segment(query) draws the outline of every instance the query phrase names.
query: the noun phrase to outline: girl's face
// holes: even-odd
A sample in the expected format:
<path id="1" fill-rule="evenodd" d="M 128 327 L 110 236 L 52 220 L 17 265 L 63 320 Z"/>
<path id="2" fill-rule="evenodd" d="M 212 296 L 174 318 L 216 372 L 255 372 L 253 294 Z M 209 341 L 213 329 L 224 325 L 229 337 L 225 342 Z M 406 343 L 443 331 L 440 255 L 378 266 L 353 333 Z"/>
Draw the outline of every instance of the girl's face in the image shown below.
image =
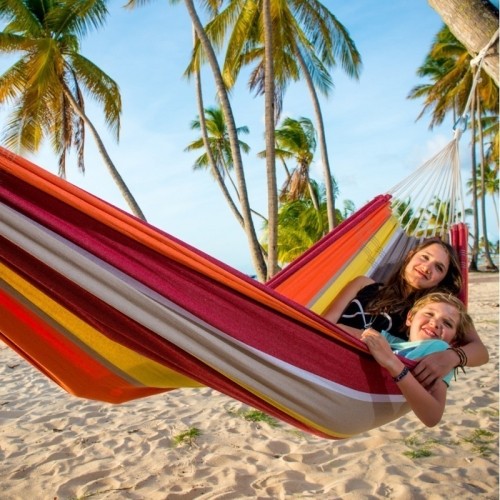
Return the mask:
<path id="1" fill-rule="evenodd" d="M 406 282 L 410 287 L 420 290 L 431 288 L 439 284 L 447 274 L 450 262 L 449 256 L 446 250 L 438 243 L 434 243 L 416 252 L 408 263 L 404 271 L 404 277 Z"/>
<path id="2" fill-rule="evenodd" d="M 455 337 L 460 319 L 460 314 L 456 307 L 446 303 L 440 302 L 436 302 L 427 304 L 414 313 L 413 318 L 409 315 L 406 321 L 406 325 L 410 327 L 409 338 L 410 341 L 436 339 L 440 339 L 450 343 Z"/>

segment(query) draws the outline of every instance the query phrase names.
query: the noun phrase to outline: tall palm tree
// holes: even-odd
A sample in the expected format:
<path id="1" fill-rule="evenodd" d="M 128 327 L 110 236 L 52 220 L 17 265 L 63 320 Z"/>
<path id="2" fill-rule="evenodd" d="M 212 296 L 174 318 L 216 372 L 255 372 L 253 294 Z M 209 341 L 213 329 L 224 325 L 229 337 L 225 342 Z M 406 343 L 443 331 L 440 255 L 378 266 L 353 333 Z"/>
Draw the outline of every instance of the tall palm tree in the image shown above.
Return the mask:
<path id="1" fill-rule="evenodd" d="M 484 171 L 484 186 L 479 182 L 476 187 L 477 191 L 477 196 L 481 197 L 489 195 L 491 198 L 493 204 L 497 226 L 500 225 L 497 201 L 499 190 L 499 184 L 498 171 L 489 164 L 485 164 Z M 468 189 L 467 194 L 472 194 L 473 184 L 472 178 L 465 183 Z M 476 170 L 476 177 L 481 177 L 481 169 L 479 166 Z"/>
<path id="2" fill-rule="evenodd" d="M 198 138 L 186 147 L 185 152 L 204 150 L 205 152 L 195 160 L 193 170 L 208 169 L 217 182 L 225 198 L 237 220 L 243 225 L 243 220 L 235 202 L 224 180 L 228 178 L 238 201 L 240 197 L 236 185 L 233 180 L 231 174 L 232 166 L 232 158 L 229 140 L 226 126 L 223 114 L 220 108 L 211 107 L 206 109 L 204 115 L 204 120 L 207 136 L 208 150 L 205 146 L 205 142 L 203 138 Z M 200 117 L 191 123 L 191 129 L 196 130 L 201 130 L 202 126 Z M 243 152 L 248 153 L 250 149 L 247 143 L 239 140 L 239 145 Z M 238 127 L 237 130 L 238 135 L 242 133 L 249 133 L 248 127 Z M 209 155 L 213 158 L 215 168 L 212 170 Z"/>
<path id="3" fill-rule="evenodd" d="M 482 70 L 474 90 L 475 75 L 470 63 L 472 57 L 445 25 L 436 36 L 430 51 L 424 63 L 418 70 L 419 76 L 430 78 L 430 83 L 414 87 L 408 97 L 413 98 L 425 98 L 424 107 L 418 118 L 422 117 L 426 111 L 432 111 L 430 127 L 441 124 L 446 116 L 452 111 L 454 123 L 457 117 L 463 118 L 468 113 L 475 118 L 478 107 L 487 113 L 496 113 L 498 108 L 498 88 L 491 77 Z M 472 176 L 474 186 L 472 190 L 474 215 L 473 214 L 474 234 L 474 242 L 472 246 L 470 270 L 477 269 L 477 263 L 479 232 L 476 168 L 476 122 L 474 118 L 471 122 L 472 139 L 471 148 Z"/>
<path id="4" fill-rule="evenodd" d="M 429 79 L 429 83 L 417 85 L 409 92 L 408 99 L 424 98 L 424 106 L 417 119 L 421 118 L 427 111 L 431 112 L 430 128 L 441 124 L 450 111 L 454 121 L 465 112 L 469 112 L 466 108 L 472 87 L 474 74 L 470 64 L 472 58 L 463 45 L 456 39 L 447 26 L 444 26 L 435 37 L 429 53 L 424 62 L 417 70 L 417 76 Z M 491 78 L 482 70 L 477 86 L 484 110 L 496 112 L 498 105 L 498 88 Z"/>
<path id="5" fill-rule="evenodd" d="M 120 126 L 121 100 L 118 86 L 108 75 L 79 53 L 81 39 L 91 28 L 103 25 L 107 13 L 106 2 L 101 0 L 0 0 L 0 17 L 7 23 L 0 35 L 0 53 L 21 54 L 20 58 L 0 76 L 0 103 L 12 105 L 13 109 L 4 134 L 5 145 L 19 151 L 37 151 L 45 138 L 50 139 L 53 148 L 59 158 L 59 171 L 64 177 L 66 169 L 66 156 L 72 148 L 76 149 L 79 169 L 84 170 L 84 148 L 85 128 L 89 128 L 96 141 L 97 146 L 111 175 L 134 214 L 143 219 L 144 215 L 109 156 L 97 131 L 85 112 L 84 92 L 87 93 L 102 105 L 106 122 L 118 141 Z"/>
<path id="6" fill-rule="evenodd" d="M 252 218 L 252 214 L 250 206 L 246 180 L 238 140 L 234 115 L 230 104 L 228 92 L 223 79 L 214 48 L 206 33 L 194 4 L 193 0 L 183 0 L 191 20 L 193 28 L 196 34 L 196 38 L 203 50 L 203 56 L 209 65 L 214 79 L 218 101 L 225 118 L 231 150 L 233 164 L 238 192 L 240 196 L 241 213 L 248 242 L 251 256 L 256 275 L 259 281 L 265 281 L 267 276 L 266 263 L 257 236 Z M 151 0 L 129 0 L 125 6 L 131 8 L 150 3 Z M 215 0 L 204 2 L 212 6 L 221 2 Z M 172 4 L 178 3 L 182 0 L 168 0 Z"/>
<path id="7" fill-rule="evenodd" d="M 424 98 L 424 106 L 417 119 L 421 118 L 426 112 L 431 112 L 430 128 L 442 124 L 446 116 L 451 112 L 453 121 L 464 111 L 472 84 L 472 74 L 470 70 L 470 63 L 471 57 L 463 46 L 450 32 L 445 25 L 435 36 L 431 49 L 424 62 L 417 70 L 417 76 L 431 80 L 427 83 L 415 86 L 408 95 L 409 99 Z"/>
<path id="8" fill-rule="evenodd" d="M 404 228 L 407 234 L 412 235 L 418 234 L 417 233 L 419 225 L 419 221 L 421 217 L 422 209 L 415 211 L 412 205 L 411 199 L 409 198 L 405 200 L 397 199 L 392 200 L 392 208 L 394 212 L 396 217 L 399 221 L 400 225 Z"/>
<path id="9" fill-rule="evenodd" d="M 333 85 L 329 71 L 339 62 L 349 76 L 358 78 L 361 60 L 354 43 L 343 26 L 325 6 L 317 0 L 291 0 L 287 2 L 271 0 L 273 30 L 272 59 L 274 63 L 275 94 L 275 124 L 278 120 L 282 107 L 283 96 L 290 81 L 296 81 L 303 77 L 309 89 L 313 103 L 327 194 L 328 216 L 330 228 L 335 226 L 335 204 L 333 180 L 329 163 L 323 120 L 316 89 L 327 96 Z M 234 84 L 241 69 L 249 63 L 256 66 L 251 74 L 249 85 L 258 94 L 263 94 L 267 84 L 265 66 L 267 60 L 265 54 L 268 49 L 263 36 L 261 3 L 253 0 L 232 0 L 227 6 L 207 27 L 207 32 L 215 44 L 223 45 L 230 28 L 224 67 L 224 77 L 229 88 Z M 271 123 L 266 122 L 266 131 L 271 130 Z"/>
<path id="10" fill-rule="evenodd" d="M 482 231 L 485 249 L 485 256 L 487 264 L 487 268 L 491 270 L 499 270 L 492 259 L 489 245 L 487 224 L 486 203 L 486 192 L 485 183 L 486 157 L 484 145 L 484 140 L 481 116 L 481 99 L 478 91 L 476 89 L 477 109 L 478 135 L 477 142 L 479 146 L 480 156 L 480 178 L 481 180 L 480 185 L 481 195 L 480 200 L 482 220 Z"/>
<path id="11" fill-rule="evenodd" d="M 317 143 L 316 132 L 310 119 L 302 117 L 298 120 L 291 118 L 285 118 L 282 122 L 281 126 L 275 130 L 276 146 L 276 156 L 280 158 L 285 165 L 287 160 L 291 159 L 296 162 L 296 166 L 291 172 L 289 172 L 280 192 L 280 201 L 283 202 L 306 198 L 310 198 L 314 207 L 319 211 L 319 201 L 317 198 L 317 194 L 313 188 L 309 173 Z"/>
<path id="12" fill-rule="evenodd" d="M 274 36 L 271 9 L 272 9 L 272 0 L 262 0 L 262 29 L 264 44 L 264 72 L 265 78 L 264 87 L 266 132 L 265 136 L 266 154 L 266 173 L 268 204 L 268 219 L 269 229 L 268 233 L 267 264 L 267 279 L 272 278 L 279 270 L 277 257 L 278 237 L 278 213 L 277 184 L 275 160 L 275 138 L 274 134 L 275 114 L 275 103 L 274 99 L 275 89 L 275 66 L 273 57 L 274 51 Z"/>
<path id="13" fill-rule="evenodd" d="M 484 61 L 485 71 L 495 80 L 497 87 L 499 82 L 499 68 L 498 49 L 499 45 L 498 34 L 498 2 L 493 0 L 486 1 L 482 0 L 428 0 L 429 5 L 440 15 L 444 23 L 449 26 L 452 33 L 457 37 L 470 53 L 477 54 L 492 42 L 490 49 L 486 52 L 487 56 Z M 492 38 L 495 33 L 497 33 L 496 39 Z"/>

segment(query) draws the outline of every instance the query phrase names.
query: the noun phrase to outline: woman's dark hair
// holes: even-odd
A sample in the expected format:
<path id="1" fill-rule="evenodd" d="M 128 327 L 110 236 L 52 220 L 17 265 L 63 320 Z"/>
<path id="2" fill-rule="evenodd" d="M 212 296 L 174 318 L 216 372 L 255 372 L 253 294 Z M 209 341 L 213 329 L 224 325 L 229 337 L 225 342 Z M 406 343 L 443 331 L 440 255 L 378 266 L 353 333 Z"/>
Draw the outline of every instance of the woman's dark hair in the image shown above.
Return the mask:
<path id="1" fill-rule="evenodd" d="M 392 314 L 400 314 L 405 316 L 416 300 L 429 293 L 438 292 L 445 292 L 456 295 L 460 292 L 463 283 L 458 256 L 454 248 L 450 245 L 438 238 L 429 238 L 420 244 L 409 252 L 384 285 L 380 287 L 376 297 L 367 305 L 367 312 L 374 314 L 378 314 L 382 312 L 389 312 Z M 409 290 L 405 278 L 405 271 L 408 264 L 414 255 L 432 244 L 438 244 L 445 250 L 449 257 L 449 266 L 446 274 L 439 284 L 431 288 L 420 290 Z"/>

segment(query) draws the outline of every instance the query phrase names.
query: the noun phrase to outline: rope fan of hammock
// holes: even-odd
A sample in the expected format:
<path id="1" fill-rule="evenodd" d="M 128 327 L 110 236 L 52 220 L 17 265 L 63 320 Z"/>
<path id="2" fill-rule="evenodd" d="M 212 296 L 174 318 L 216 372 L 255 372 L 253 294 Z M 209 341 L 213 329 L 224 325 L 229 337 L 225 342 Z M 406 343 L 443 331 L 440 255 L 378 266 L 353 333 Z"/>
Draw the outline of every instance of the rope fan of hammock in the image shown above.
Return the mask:
<path id="1" fill-rule="evenodd" d="M 500 30 L 497 30 L 484 48 L 471 60 L 470 64 L 473 75 L 471 87 L 463 112 L 456 122 L 454 128 L 454 137 L 441 151 L 429 160 L 412 174 L 395 186 L 389 192 L 393 197 L 393 209 L 404 229 L 408 234 L 420 237 L 428 237 L 439 236 L 445 238 L 453 227 L 464 222 L 465 215 L 464 202 L 460 172 L 459 149 L 459 141 L 463 132 L 467 126 L 468 118 L 474 93 L 481 76 L 481 69 L 487 52 L 499 37 Z"/>
<path id="2" fill-rule="evenodd" d="M 437 154 L 425 163 L 413 173 L 395 186 L 388 192 L 392 197 L 392 208 L 406 234 L 419 238 L 441 237 L 446 239 L 452 227 L 457 224 L 464 222 L 465 213 L 463 192 L 460 171 L 459 148 L 459 138 L 457 135 Z"/>

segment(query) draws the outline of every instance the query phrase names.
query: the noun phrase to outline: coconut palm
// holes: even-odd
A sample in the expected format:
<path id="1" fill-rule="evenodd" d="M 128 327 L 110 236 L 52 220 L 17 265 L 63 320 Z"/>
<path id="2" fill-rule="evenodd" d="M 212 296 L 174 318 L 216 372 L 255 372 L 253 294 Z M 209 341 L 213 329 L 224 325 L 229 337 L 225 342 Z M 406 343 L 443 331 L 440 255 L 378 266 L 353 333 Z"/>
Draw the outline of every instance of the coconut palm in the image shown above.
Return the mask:
<path id="1" fill-rule="evenodd" d="M 278 228 L 279 241 L 278 248 L 278 258 L 280 265 L 284 265 L 293 261 L 320 239 L 324 234 L 324 227 L 327 227 L 326 203 L 323 196 L 323 201 L 320 206 L 320 213 L 313 204 L 311 198 L 293 200 L 286 203 L 280 207 L 278 221 L 279 221 Z"/>
<path id="2" fill-rule="evenodd" d="M 472 87 L 474 74 L 470 64 L 472 58 L 463 45 L 456 39 L 445 25 L 437 34 L 422 66 L 418 68 L 417 75 L 428 79 L 429 83 L 417 85 L 409 92 L 408 99 L 424 98 L 424 106 L 417 119 L 421 118 L 426 112 L 431 112 L 430 128 L 442 124 L 448 113 L 452 112 L 453 121 L 464 113 L 470 111 L 466 109 Z M 492 79 L 483 70 L 478 81 L 477 88 L 485 111 L 496 110 L 498 106 L 498 88 Z"/>
<path id="3" fill-rule="evenodd" d="M 483 127 L 481 121 L 481 101 L 479 93 L 476 90 L 476 97 L 478 105 L 477 110 L 478 134 L 477 142 L 479 146 L 480 156 L 480 188 L 481 192 L 480 201 L 482 220 L 482 231 L 485 248 L 485 256 L 488 269 L 498 270 L 492 259 L 489 246 L 486 209 L 486 183 L 485 179 L 486 163 L 486 157 L 484 145 Z"/>
<path id="4" fill-rule="evenodd" d="M 235 202 L 224 180 L 228 179 L 236 195 L 237 200 L 239 200 L 239 193 L 231 175 L 232 166 L 232 157 L 227 130 L 223 114 L 220 108 L 211 107 L 206 109 L 204 115 L 204 122 L 207 133 L 208 150 L 205 146 L 205 142 L 202 137 L 195 140 L 186 147 L 185 151 L 193 151 L 206 150 L 203 154 L 196 159 L 193 167 L 194 170 L 209 169 L 212 175 L 217 182 L 225 198 L 240 224 L 243 225 L 243 220 Z M 200 118 L 196 118 L 191 124 L 191 129 L 200 131 L 202 127 Z M 248 153 L 250 149 L 247 143 L 239 140 L 239 145 L 243 152 Z M 247 127 L 238 127 L 237 130 L 238 135 L 244 133 L 246 134 L 250 132 Z M 211 163 L 209 153 L 214 161 L 215 168 L 211 168 Z"/>
<path id="5" fill-rule="evenodd" d="M 407 234 L 412 235 L 417 234 L 418 229 L 420 226 L 419 222 L 421 218 L 422 211 L 421 209 L 416 212 L 412 206 L 412 202 L 411 198 L 405 199 L 407 200 L 394 199 L 392 203 L 392 208 L 396 217 L 399 221 L 400 225 L 404 228 Z"/>
<path id="6" fill-rule="evenodd" d="M 463 122 L 468 112 L 473 118 L 471 122 L 471 129 L 473 140 L 471 146 L 472 177 L 474 186 L 472 190 L 474 214 L 473 222 L 475 239 L 471 255 L 471 269 L 477 269 L 479 226 L 478 213 L 476 167 L 477 162 L 475 141 L 476 137 L 476 110 L 479 109 L 486 113 L 495 113 L 498 107 L 498 88 L 491 77 L 482 70 L 477 81 L 477 87 L 473 88 L 475 78 L 474 69 L 470 68 L 471 56 L 445 25 L 436 36 L 430 51 L 423 65 L 418 70 L 419 76 L 430 78 L 430 84 L 415 86 L 407 97 L 412 98 L 424 98 L 424 109 L 417 119 L 423 116 L 426 111 L 432 111 L 430 127 L 441 124 L 448 113 L 452 112 L 454 124 L 458 115 Z"/>
<path id="7" fill-rule="evenodd" d="M 425 60 L 423 65 L 418 68 L 417 75 L 430 80 L 430 83 L 422 84 L 415 87 L 410 91 L 408 98 L 412 99 L 419 98 L 424 98 L 424 106 L 417 119 L 421 118 L 426 112 L 431 112 L 430 128 L 442 124 L 448 113 L 452 112 L 454 121 L 464 111 L 471 88 L 473 75 L 470 70 L 470 63 L 471 57 L 463 46 L 450 32 L 445 25 L 435 37 L 430 51 Z"/>
<path id="8" fill-rule="evenodd" d="M 499 43 L 498 36 L 498 20 L 499 14 L 497 1 L 471 0 L 429 0 L 429 5 L 438 13 L 454 34 L 467 48 L 470 53 L 477 54 L 491 43 L 492 45 L 488 51 L 484 63 L 485 69 L 498 85 L 499 71 L 498 48 Z M 492 38 L 496 34 L 496 38 Z"/>
<path id="9" fill-rule="evenodd" d="M 316 132 L 310 119 L 302 117 L 298 120 L 291 118 L 285 118 L 282 122 L 281 126 L 275 130 L 276 148 L 276 156 L 282 160 L 287 172 L 287 177 L 281 189 L 279 198 L 281 202 L 292 201 L 304 198 L 310 198 L 314 206 L 319 212 L 319 203 L 309 175 L 309 171 L 313 160 L 316 147 Z M 286 164 L 289 159 L 296 161 L 296 167 L 290 172 Z"/>
<path id="10" fill-rule="evenodd" d="M 281 204 L 278 217 L 278 263 L 283 266 L 293 261 L 324 236 L 327 225 L 326 189 L 312 180 L 311 185 L 315 193 L 314 198 L 319 200 L 319 213 L 317 207 L 313 205 L 312 198 L 308 196 L 285 202 Z M 336 224 L 340 223 L 355 211 L 354 203 L 350 200 L 344 200 L 344 214 L 338 209 L 336 213 Z M 264 241 L 263 246 L 266 246 Z"/>
<path id="11" fill-rule="evenodd" d="M 287 177 L 281 189 L 279 199 L 280 203 L 296 201 L 302 199 L 310 199 L 311 203 L 317 214 L 317 223 L 319 227 L 319 232 L 323 235 L 328 224 L 324 225 L 323 215 L 321 212 L 317 192 L 310 177 L 309 172 L 316 147 L 316 133 L 310 120 L 302 117 L 298 120 L 290 118 L 284 119 L 280 128 L 275 130 L 276 148 L 276 156 L 281 159 L 287 171 Z M 297 163 L 291 174 L 286 166 L 286 159 L 292 159 Z M 278 253 L 282 245 L 279 238 L 281 230 L 281 208 L 278 217 Z"/>
<path id="12" fill-rule="evenodd" d="M 487 148 L 486 153 L 486 163 L 494 166 L 494 170 L 498 173 L 498 169 L 500 161 L 499 155 L 500 151 L 499 128 L 499 119 L 497 111 L 494 113 L 486 112 L 482 119 L 483 134 L 485 139 L 485 144 Z"/>
<path id="13" fill-rule="evenodd" d="M 120 126 L 121 100 L 118 86 L 108 75 L 79 53 L 81 38 L 93 27 L 102 26 L 107 15 L 106 2 L 102 0 L 0 0 L 0 15 L 6 24 L 0 35 L 0 53 L 20 55 L 19 59 L 0 76 L 0 103 L 12 105 L 12 110 L 4 134 L 5 145 L 19 152 L 38 150 L 44 139 L 49 139 L 58 157 L 60 174 L 64 177 L 66 170 L 66 157 L 71 148 L 76 150 L 79 168 L 84 171 L 84 141 L 86 128 L 90 129 L 98 148 L 111 175 L 131 209 L 137 216 L 144 219 L 142 212 L 110 158 L 96 129 L 85 112 L 84 93 L 88 94 L 102 105 L 107 124 L 118 141 Z"/>
<path id="14" fill-rule="evenodd" d="M 480 197 L 490 195 L 494 208 L 497 226 L 500 225 L 497 203 L 497 199 L 499 192 L 499 184 L 498 171 L 490 165 L 486 164 L 484 168 L 484 186 L 480 183 L 478 183 L 476 187 L 477 191 L 477 196 Z M 472 194 L 473 184 L 472 178 L 465 183 L 468 189 L 467 194 Z M 481 178 L 481 168 L 477 166 L 476 173 L 476 177 Z M 483 193 L 483 186 L 485 191 Z"/>
<path id="15" fill-rule="evenodd" d="M 304 78 L 311 94 L 315 114 L 327 195 L 329 222 L 331 229 L 335 224 L 335 208 L 333 180 L 329 163 L 323 121 L 317 90 L 328 96 L 333 84 L 328 70 L 339 62 L 348 75 L 357 78 L 360 66 L 360 57 L 354 44 L 344 27 L 322 3 L 316 0 L 293 0 L 286 2 L 271 0 L 271 6 L 273 14 L 273 29 L 272 60 L 274 64 L 274 79 L 276 83 L 274 95 L 275 124 L 281 112 L 283 97 L 289 82 Z M 267 84 L 265 65 L 269 58 L 264 56 L 269 47 L 263 36 L 261 2 L 248 0 L 233 0 L 228 3 L 226 8 L 207 26 L 207 32 L 215 44 L 222 45 L 228 37 L 224 69 L 224 78 L 229 88 L 234 84 L 241 69 L 250 63 L 256 65 L 250 76 L 249 87 L 258 94 L 262 94 Z M 266 120 L 266 132 L 270 131 L 274 125 Z"/>
<path id="16" fill-rule="evenodd" d="M 266 263 L 257 236 L 252 218 L 252 214 L 250 206 L 246 180 L 241 156 L 241 152 L 239 148 L 234 115 L 230 104 L 228 91 L 224 83 L 214 48 L 211 43 L 202 24 L 197 11 L 192 0 L 183 0 L 191 20 L 196 36 L 196 40 L 203 49 L 203 59 L 208 62 L 214 78 L 218 102 L 223 112 L 226 123 L 231 150 L 233 166 L 237 185 L 237 189 L 240 196 L 241 215 L 249 245 L 250 253 L 257 278 L 261 281 L 265 280 L 267 276 Z M 151 0 L 129 0 L 125 6 L 131 8 L 150 3 Z M 204 2 L 212 9 L 221 3 L 215 0 Z M 178 3 L 182 0 L 168 0 L 172 4 Z M 198 69 L 200 63 L 198 60 Z"/>

